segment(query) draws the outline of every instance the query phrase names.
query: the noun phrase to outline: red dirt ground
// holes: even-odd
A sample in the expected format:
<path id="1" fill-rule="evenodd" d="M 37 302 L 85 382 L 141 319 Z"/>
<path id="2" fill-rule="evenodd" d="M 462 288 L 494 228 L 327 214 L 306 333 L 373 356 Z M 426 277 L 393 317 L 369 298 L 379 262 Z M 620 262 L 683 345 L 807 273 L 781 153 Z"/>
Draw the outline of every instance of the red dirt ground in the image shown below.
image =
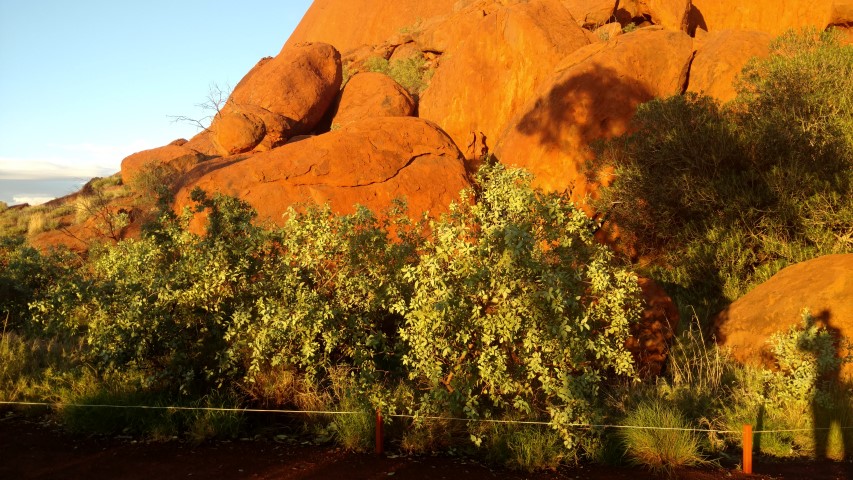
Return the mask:
<path id="1" fill-rule="evenodd" d="M 108 479 L 147 480 L 200 478 L 205 479 L 336 479 L 462 479 L 469 480 L 492 479 L 612 479 L 641 480 L 661 478 L 639 468 L 595 466 L 564 467 L 555 472 L 527 474 L 489 468 L 468 459 L 436 456 L 410 457 L 351 453 L 332 447 L 289 445 L 269 440 L 214 442 L 198 445 L 181 442 L 141 442 L 125 437 L 81 436 L 67 433 L 50 420 L 8 414 L 0 419 L 0 479 L 22 479 L 104 480 Z M 675 472 L 674 477 L 692 480 L 731 479 L 776 479 L 853 480 L 853 463 L 815 462 L 772 463 L 756 458 L 755 475 L 749 476 L 735 470 L 683 470 Z"/>

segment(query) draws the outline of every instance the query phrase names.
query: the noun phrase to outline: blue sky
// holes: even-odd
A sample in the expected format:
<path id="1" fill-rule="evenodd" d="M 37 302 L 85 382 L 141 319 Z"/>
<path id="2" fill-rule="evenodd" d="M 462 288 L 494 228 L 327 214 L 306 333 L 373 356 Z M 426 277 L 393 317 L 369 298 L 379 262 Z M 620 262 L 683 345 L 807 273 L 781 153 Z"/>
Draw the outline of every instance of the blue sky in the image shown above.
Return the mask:
<path id="1" fill-rule="evenodd" d="M 197 0 L 126 2 L 113 0 L 47 1 L 0 0 L 0 200 L 12 204 L 40 197 L 60 196 L 70 191 L 43 191 L 58 180 L 73 182 L 118 172 L 121 160 L 130 153 L 167 144 L 176 138 L 189 138 L 197 132 L 197 127 L 173 123 L 169 115 L 201 117 L 207 114 L 196 106 L 206 98 L 211 84 L 234 86 L 261 57 L 276 55 L 310 5 L 311 0 L 245 0 L 241 1 Z"/>

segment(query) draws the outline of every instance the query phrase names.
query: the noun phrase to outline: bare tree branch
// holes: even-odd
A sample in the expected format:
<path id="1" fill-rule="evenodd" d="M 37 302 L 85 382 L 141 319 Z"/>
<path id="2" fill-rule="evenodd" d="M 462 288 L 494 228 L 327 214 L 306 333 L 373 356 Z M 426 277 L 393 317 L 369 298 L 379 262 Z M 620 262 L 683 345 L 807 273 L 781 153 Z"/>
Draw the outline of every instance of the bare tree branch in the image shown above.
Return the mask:
<path id="1" fill-rule="evenodd" d="M 186 123 L 197 127 L 200 131 L 204 131 L 208 129 L 213 119 L 220 114 L 222 110 L 229 100 L 232 89 L 231 85 L 226 84 L 224 88 L 220 87 L 216 82 L 209 85 L 209 90 L 204 102 L 194 105 L 203 111 L 211 113 L 200 118 L 196 118 L 182 115 L 167 115 L 171 119 L 173 123 Z"/>

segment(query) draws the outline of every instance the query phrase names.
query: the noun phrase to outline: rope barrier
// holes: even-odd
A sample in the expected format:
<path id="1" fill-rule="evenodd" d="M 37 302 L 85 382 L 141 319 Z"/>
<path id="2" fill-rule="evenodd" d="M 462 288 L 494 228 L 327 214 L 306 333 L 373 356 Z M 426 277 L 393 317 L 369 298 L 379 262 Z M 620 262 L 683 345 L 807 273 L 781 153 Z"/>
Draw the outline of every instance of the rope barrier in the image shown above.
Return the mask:
<path id="1" fill-rule="evenodd" d="M 54 403 L 44 402 L 14 402 L 0 401 L 0 405 L 42 406 L 53 407 L 105 408 L 124 409 L 163 410 L 190 411 L 215 411 L 245 413 L 269 413 L 292 414 L 362 414 L 365 412 L 357 411 L 333 411 L 299 410 L 261 409 L 217 407 L 196 407 L 174 406 L 120 405 L 95 404 Z"/>
<path id="2" fill-rule="evenodd" d="M 138 405 L 83 404 L 54 402 L 18 402 L 0 401 L 0 405 L 37 406 L 54 407 L 99 408 L 184 411 L 212 411 L 244 413 L 304 414 L 309 415 L 347 415 L 364 414 L 364 411 L 335 411 L 239 408 L 217 407 L 160 406 Z M 664 427 L 606 424 L 569 423 L 563 426 L 582 428 L 603 428 L 672 431 L 730 434 L 738 434 L 740 430 L 733 430 L 698 428 Z M 388 418 L 401 418 L 505 424 L 532 425 L 551 426 L 554 422 L 544 421 L 505 420 L 497 419 L 475 419 L 455 417 L 433 416 L 424 416 L 404 414 L 390 414 Z M 853 427 L 823 427 L 792 429 L 776 429 L 754 430 L 753 434 L 764 433 L 777 433 L 826 430 L 837 428 L 845 430 Z"/>

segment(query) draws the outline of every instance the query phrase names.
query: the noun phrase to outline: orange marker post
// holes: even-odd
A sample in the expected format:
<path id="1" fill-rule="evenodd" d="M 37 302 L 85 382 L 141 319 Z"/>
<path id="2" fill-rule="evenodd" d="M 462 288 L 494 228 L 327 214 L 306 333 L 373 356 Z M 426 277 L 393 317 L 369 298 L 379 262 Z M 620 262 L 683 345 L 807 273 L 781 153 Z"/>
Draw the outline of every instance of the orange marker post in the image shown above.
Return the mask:
<path id="1" fill-rule="evenodd" d="M 743 444 L 743 472 L 747 474 L 752 474 L 753 460 L 752 456 L 753 452 L 753 434 L 752 425 L 744 424 L 743 429 L 742 446 Z"/>

